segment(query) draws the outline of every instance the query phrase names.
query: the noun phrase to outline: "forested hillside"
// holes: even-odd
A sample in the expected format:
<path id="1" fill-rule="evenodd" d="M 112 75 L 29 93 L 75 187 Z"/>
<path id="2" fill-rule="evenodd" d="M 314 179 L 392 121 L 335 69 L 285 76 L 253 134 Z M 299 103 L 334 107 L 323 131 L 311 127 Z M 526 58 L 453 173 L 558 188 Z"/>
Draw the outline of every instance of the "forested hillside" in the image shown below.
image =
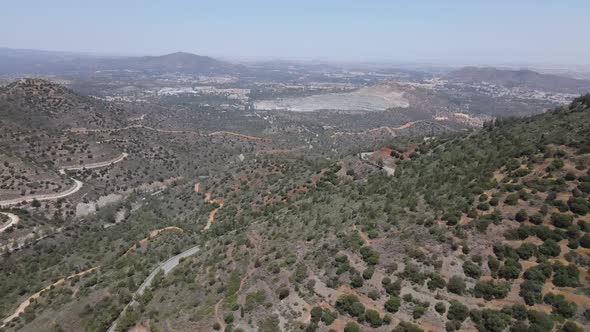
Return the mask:
<path id="1" fill-rule="evenodd" d="M 588 267 L 590 262 L 590 94 L 562 107 L 531 118 L 499 119 L 486 123 L 482 129 L 431 138 L 397 138 L 374 149 L 388 152 L 382 158 L 393 158 L 393 177 L 379 169 L 381 160 L 371 164 L 354 155 L 339 159 L 263 156 L 238 164 L 229 164 L 206 179 L 179 181 L 158 196 L 148 196 L 138 212 L 122 224 L 104 227 L 118 208 L 105 209 L 81 223 L 65 222 L 64 232 L 7 255 L 1 262 L 0 291 L 3 295 L 0 312 L 8 317 L 26 297 L 61 278 L 96 267 L 86 274 L 76 276 L 45 291 L 19 317 L 6 324 L 5 330 L 35 331 L 45 327 L 68 330 L 102 331 L 116 319 L 119 331 L 138 324 L 153 331 L 180 330 L 273 331 L 283 330 L 328 331 L 445 331 L 464 330 L 493 331 L 587 331 L 590 318 Z M 146 276 L 161 261 L 197 244 L 201 251 L 185 259 L 169 274 L 160 273 L 131 307 L 123 309 Z M 172 227 L 153 236 L 149 230 Z M 205 230 L 200 222 L 208 217 L 208 225 Z"/>

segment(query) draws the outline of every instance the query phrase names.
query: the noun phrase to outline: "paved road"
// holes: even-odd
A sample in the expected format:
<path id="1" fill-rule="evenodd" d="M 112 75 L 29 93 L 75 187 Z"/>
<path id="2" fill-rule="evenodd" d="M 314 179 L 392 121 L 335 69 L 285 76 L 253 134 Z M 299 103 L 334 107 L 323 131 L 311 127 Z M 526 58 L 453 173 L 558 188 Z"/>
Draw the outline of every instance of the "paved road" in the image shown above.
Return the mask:
<path id="1" fill-rule="evenodd" d="M 0 201 L 0 207 L 5 207 L 19 204 L 25 202 L 27 202 L 35 200 L 40 201 L 53 200 L 63 198 L 71 195 L 75 193 L 81 189 L 83 185 L 83 182 L 72 178 L 75 183 L 72 187 L 62 192 L 53 194 L 47 194 L 31 195 L 17 198 L 9 200 Z"/>
<path id="2" fill-rule="evenodd" d="M 114 164 L 124 160 L 124 159 L 128 157 L 128 153 L 123 153 L 118 157 L 107 161 L 88 164 L 83 165 L 69 166 L 63 167 L 64 170 L 76 170 L 91 169 L 109 166 L 112 164 Z"/>
<path id="3" fill-rule="evenodd" d="M 134 298 L 142 295 L 145 290 L 151 283 L 154 278 L 159 272 L 161 270 L 163 270 L 164 274 L 168 273 L 178 265 L 181 259 L 187 257 L 191 256 L 195 254 L 200 250 L 199 247 L 195 246 L 179 254 L 174 256 L 163 262 L 158 265 L 143 282 L 134 294 Z M 134 299 L 128 304 L 127 304 L 117 319 L 113 322 L 111 326 L 108 330 L 108 332 L 114 332 L 116 329 L 117 321 L 123 314 L 128 307 L 136 304 L 137 303 Z"/>
<path id="4" fill-rule="evenodd" d="M 35 200 L 39 201 L 52 200 L 63 198 L 71 195 L 79 191 L 83 187 L 83 182 L 75 179 L 71 178 L 75 183 L 72 187 L 62 192 L 53 194 L 47 194 L 31 195 L 17 198 L 9 200 L 0 201 L 0 207 L 5 207 Z M 128 153 L 123 153 L 118 157 L 108 161 L 94 163 L 77 166 L 65 167 L 59 170 L 59 174 L 66 174 L 65 171 L 68 170 L 75 170 L 90 169 L 104 167 L 108 166 L 112 164 L 117 163 L 123 160 L 128 157 Z"/>
<path id="5" fill-rule="evenodd" d="M 4 232 L 5 230 L 14 225 L 19 224 L 17 223 L 21 220 L 20 219 L 17 215 L 11 213 L 5 212 L 0 212 L 0 214 L 2 214 L 8 216 L 9 220 L 8 224 L 4 225 L 5 226 L 0 227 L 0 233 Z"/>

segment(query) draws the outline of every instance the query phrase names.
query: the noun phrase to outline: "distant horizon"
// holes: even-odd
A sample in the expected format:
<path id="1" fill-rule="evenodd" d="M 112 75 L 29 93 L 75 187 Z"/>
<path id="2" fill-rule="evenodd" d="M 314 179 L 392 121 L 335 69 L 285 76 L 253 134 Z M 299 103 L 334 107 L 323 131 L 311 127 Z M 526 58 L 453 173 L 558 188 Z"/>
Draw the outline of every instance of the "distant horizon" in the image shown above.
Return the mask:
<path id="1" fill-rule="evenodd" d="M 0 15 L 0 29 L 7 32 L 0 36 L 0 45 L 17 49 L 32 49 L 108 55 L 159 55 L 181 51 L 220 58 L 251 59 L 286 59 L 349 62 L 392 62 L 474 64 L 546 64 L 568 66 L 590 65 L 590 46 L 584 42 L 590 34 L 586 13 L 590 12 L 590 2 L 581 0 L 565 0 L 558 3 L 532 0 L 486 2 L 462 0 L 441 1 L 427 0 L 416 2 L 375 0 L 359 2 L 344 0 L 281 2 L 266 0 L 239 1 L 231 0 L 220 2 L 179 0 L 171 2 L 116 1 L 108 0 L 97 2 L 24 0 L 5 4 Z"/>
<path id="2" fill-rule="evenodd" d="M 506 69 L 517 70 L 521 69 L 574 70 L 586 70 L 590 71 L 590 64 L 579 63 L 569 64 L 557 63 L 515 62 L 480 62 L 466 59 L 462 60 L 439 60 L 435 59 L 418 61 L 418 60 L 403 59 L 371 58 L 350 60 L 316 57 L 286 57 L 269 55 L 249 56 L 200 54 L 182 50 L 177 50 L 159 54 L 149 53 L 126 53 L 82 51 L 75 50 L 40 49 L 31 47 L 23 48 L 17 48 L 4 45 L 0 45 L 0 49 L 16 51 L 35 52 L 42 52 L 83 56 L 92 57 L 129 57 L 162 56 L 178 53 L 184 53 L 209 57 L 224 61 L 242 63 L 248 63 L 280 61 L 297 63 L 345 65 L 373 65 L 396 66 L 430 66 L 446 68 L 455 68 L 471 66 L 476 67 L 494 67 L 500 69 Z"/>

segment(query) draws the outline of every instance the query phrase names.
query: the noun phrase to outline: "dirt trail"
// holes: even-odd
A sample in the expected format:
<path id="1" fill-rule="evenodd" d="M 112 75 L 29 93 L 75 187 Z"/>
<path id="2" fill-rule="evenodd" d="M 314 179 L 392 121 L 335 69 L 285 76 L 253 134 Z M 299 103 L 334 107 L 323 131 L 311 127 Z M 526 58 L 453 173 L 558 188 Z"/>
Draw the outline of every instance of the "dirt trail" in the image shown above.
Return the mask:
<path id="1" fill-rule="evenodd" d="M 18 224 L 20 220 L 20 218 L 16 215 L 11 213 L 5 212 L 0 212 L 0 214 L 6 215 L 9 219 L 8 223 L 0 228 L 0 233 L 4 232 L 6 230 L 12 226 Z"/>
<path id="2" fill-rule="evenodd" d="M 215 216 L 219 209 L 223 207 L 224 203 L 224 201 L 222 198 L 218 198 L 212 199 L 210 193 L 206 193 L 205 196 L 205 201 L 209 204 L 217 203 L 219 206 L 211 211 L 208 217 L 207 224 L 204 229 L 204 230 L 208 230 L 212 224 L 214 220 Z"/>
<path id="3" fill-rule="evenodd" d="M 78 276 L 82 276 L 91 272 L 99 268 L 97 266 L 92 268 L 88 269 L 61 279 L 46 287 L 36 293 L 32 295 L 19 305 L 14 313 L 3 320 L 3 325 L 0 327 L 4 327 L 8 322 L 17 317 L 24 312 L 27 307 L 32 304 L 32 302 L 39 298 L 43 293 L 57 286 L 64 284 L 66 281 Z"/>
<path id="4" fill-rule="evenodd" d="M 216 131 L 218 132 L 213 132 L 208 134 L 208 136 L 226 135 L 239 137 L 248 139 L 253 140 L 267 141 L 271 141 L 271 139 L 269 138 L 258 137 L 244 134 L 226 131 Z"/>
<path id="5" fill-rule="evenodd" d="M 375 132 L 384 130 L 388 132 L 393 137 L 397 136 L 396 130 L 401 130 L 409 128 L 419 122 L 424 122 L 424 120 L 417 120 L 415 121 L 411 121 L 404 124 L 398 127 L 394 127 L 384 126 L 376 128 L 369 129 L 364 131 L 354 132 L 336 132 L 330 136 L 333 138 L 339 136 L 346 136 L 363 135 Z"/>
<path id="6" fill-rule="evenodd" d="M 234 132 L 226 131 L 218 131 L 207 134 L 203 134 L 197 131 L 187 130 L 169 130 L 159 129 L 143 125 L 131 125 L 126 127 L 118 128 L 96 129 L 80 128 L 76 128 L 68 129 L 67 131 L 78 133 L 101 132 L 112 132 L 123 131 L 131 129 L 144 129 L 164 133 L 170 133 L 174 134 L 189 133 L 196 134 L 202 136 L 213 136 L 226 135 L 239 137 L 252 140 L 269 141 L 272 139 L 268 138 L 258 137 Z"/>
<path id="7" fill-rule="evenodd" d="M 219 331 L 224 331 L 226 326 L 225 327 L 225 323 L 221 316 L 221 306 L 225 298 L 222 297 L 215 305 L 214 310 L 215 319 L 217 323 L 220 327 Z"/>
<path id="8" fill-rule="evenodd" d="M 183 229 L 180 228 L 175 226 L 168 226 L 170 227 L 166 227 L 159 229 L 154 230 L 150 232 L 149 236 L 143 239 L 142 239 L 127 250 L 123 255 L 124 256 L 135 250 L 148 241 L 156 236 L 160 233 L 164 231 L 176 231 L 183 232 Z"/>
<path id="9" fill-rule="evenodd" d="M 353 230 L 357 232 L 360 237 L 367 245 L 371 245 L 371 241 L 367 235 L 363 232 L 362 231 L 357 229 L 356 224 L 353 224 L 352 227 Z"/>

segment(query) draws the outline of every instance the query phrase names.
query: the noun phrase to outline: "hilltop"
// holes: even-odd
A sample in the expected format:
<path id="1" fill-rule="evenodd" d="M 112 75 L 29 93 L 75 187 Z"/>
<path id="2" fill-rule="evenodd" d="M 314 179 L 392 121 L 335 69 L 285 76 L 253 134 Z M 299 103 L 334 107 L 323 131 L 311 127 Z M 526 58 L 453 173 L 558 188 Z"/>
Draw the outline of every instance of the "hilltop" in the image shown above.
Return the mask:
<path id="1" fill-rule="evenodd" d="M 202 75 L 239 73 L 242 68 L 241 66 L 215 59 L 211 57 L 192 54 L 184 52 L 178 52 L 159 56 L 127 57 L 104 62 L 102 66 L 105 70 L 119 69 L 145 71 L 149 72 L 164 73 L 168 72 L 172 73 L 179 72 L 186 74 Z"/>
<path id="2" fill-rule="evenodd" d="M 42 79 L 29 78 L 19 80 L 0 88 L 0 116 L 2 125 L 30 129 L 61 129 L 81 127 L 88 127 L 93 128 L 111 125 L 122 119 L 124 113 L 122 109 L 110 104 L 88 97 L 82 96 L 58 84 Z"/>

